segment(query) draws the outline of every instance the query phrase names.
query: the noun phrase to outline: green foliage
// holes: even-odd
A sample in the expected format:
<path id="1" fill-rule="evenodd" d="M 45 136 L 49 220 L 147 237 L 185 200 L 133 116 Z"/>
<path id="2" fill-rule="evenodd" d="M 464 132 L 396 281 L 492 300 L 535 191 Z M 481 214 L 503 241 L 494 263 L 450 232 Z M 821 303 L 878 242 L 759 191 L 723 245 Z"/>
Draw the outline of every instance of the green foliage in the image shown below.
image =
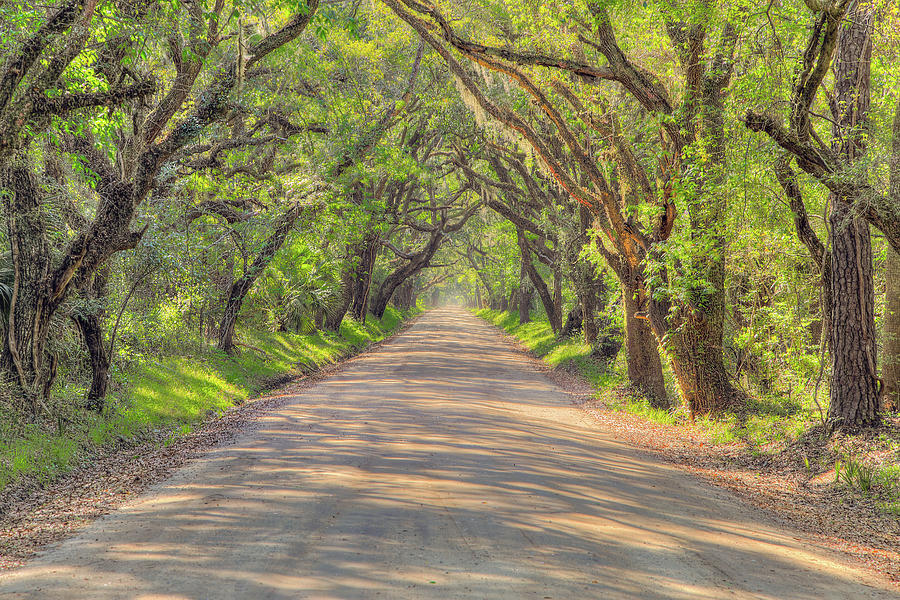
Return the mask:
<path id="1" fill-rule="evenodd" d="M 271 263 L 250 295 L 245 312 L 265 314 L 268 327 L 274 330 L 310 333 L 315 329 L 315 313 L 325 310 L 337 297 L 340 292 L 339 286 L 340 264 L 337 260 L 308 245 L 308 240 L 298 238 L 287 244 Z"/>
<path id="2" fill-rule="evenodd" d="M 834 466 L 835 478 L 835 483 L 865 496 L 877 496 L 883 500 L 882 505 L 883 509 L 888 512 L 895 512 L 900 504 L 900 465 L 889 465 L 881 467 L 870 464 L 858 458 L 851 453 L 844 453 L 835 462 Z"/>
<path id="3" fill-rule="evenodd" d="M 871 467 L 855 460 L 851 456 L 847 456 L 843 459 L 840 459 L 835 462 L 835 482 L 840 483 L 850 488 L 855 489 L 865 494 L 870 492 L 874 483 L 875 470 Z"/>

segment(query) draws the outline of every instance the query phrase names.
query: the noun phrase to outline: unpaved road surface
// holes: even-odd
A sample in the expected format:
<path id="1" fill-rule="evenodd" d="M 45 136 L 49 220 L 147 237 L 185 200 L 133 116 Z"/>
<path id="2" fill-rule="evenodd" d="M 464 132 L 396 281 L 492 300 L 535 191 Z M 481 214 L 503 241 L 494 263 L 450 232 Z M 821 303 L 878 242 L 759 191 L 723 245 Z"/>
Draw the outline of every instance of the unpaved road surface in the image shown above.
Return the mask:
<path id="1" fill-rule="evenodd" d="M 99 520 L 23 568 L 0 578 L 0 598 L 135 599 L 404 599 L 543 600 L 705 598 L 826 599 L 898 598 L 885 581 L 854 569 L 800 535 L 780 529 L 724 491 L 705 485 L 596 429 L 589 417 L 499 338 L 495 330 L 458 308 L 426 312 L 410 330 L 376 351 L 350 363 L 343 371 L 298 395 L 231 444 L 193 462 L 125 508 Z"/>

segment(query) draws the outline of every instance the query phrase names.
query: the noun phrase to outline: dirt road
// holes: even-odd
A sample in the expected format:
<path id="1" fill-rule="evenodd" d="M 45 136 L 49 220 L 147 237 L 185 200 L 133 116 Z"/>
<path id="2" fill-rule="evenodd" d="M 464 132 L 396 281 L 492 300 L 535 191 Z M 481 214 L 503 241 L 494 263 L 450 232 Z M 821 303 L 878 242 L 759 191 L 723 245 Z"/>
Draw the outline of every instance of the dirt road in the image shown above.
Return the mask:
<path id="1" fill-rule="evenodd" d="M 496 332 L 463 310 L 450 308 L 427 312 L 408 332 L 294 398 L 236 441 L 187 466 L 127 507 L 100 520 L 23 568 L 0 577 L 0 598 L 136 599 L 401 599 L 544 600 L 702 598 L 829 599 L 898 598 L 883 580 L 849 569 L 840 559 L 798 535 L 778 528 L 728 494 L 655 461 L 599 430 L 568 398 L 497 337 Z"/>

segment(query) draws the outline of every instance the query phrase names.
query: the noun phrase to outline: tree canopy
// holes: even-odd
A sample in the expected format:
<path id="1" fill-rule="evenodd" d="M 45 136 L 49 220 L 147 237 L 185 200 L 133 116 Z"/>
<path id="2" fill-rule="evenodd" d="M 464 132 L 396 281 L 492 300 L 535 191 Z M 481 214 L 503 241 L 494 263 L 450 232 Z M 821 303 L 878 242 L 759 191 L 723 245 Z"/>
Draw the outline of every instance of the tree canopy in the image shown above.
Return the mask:
<path id="1" fill-rule="evenodd" d="M 245 331 L 337 332 L 346 319 L 382 318 L 391 303 L 403 308 L 450 299 L 548 321 L 557 337 L 581 336 L 602 368 L 620 369 L 622 380 L 656 408 L 684 411 L 692 417 L 748 409 L 760 398 L 820 405 L 827 428 L 876 426 L 900 401 L 900 82 L 897 3 L 886 0 L 741 2 L 581 0 L 577 2 L 366 0 L 73 0 L 0 2 L 0 219 L 0 362 L 3 414 L 17 427 L 77 422 L 80 414 L 109 412 L 110 387 L 127 390 L 129 368 L 148 357 L 199 352 L 239 353 Z"/>

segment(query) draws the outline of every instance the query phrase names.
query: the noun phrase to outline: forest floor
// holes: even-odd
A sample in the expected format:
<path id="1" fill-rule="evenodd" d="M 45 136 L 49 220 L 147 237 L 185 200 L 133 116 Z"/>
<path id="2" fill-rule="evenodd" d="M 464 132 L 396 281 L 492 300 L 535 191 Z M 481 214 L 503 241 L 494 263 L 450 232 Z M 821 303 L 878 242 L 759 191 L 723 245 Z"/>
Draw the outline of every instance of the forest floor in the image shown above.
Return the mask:
<path id="1" fill-rule="evenodd" d="M 845 437 L 837 443 L 819 438 L 815 432 L 773 455 L 756 453 L 753 446 L 740 441 L 727 444 L 706 443 L 709 432 L 702 426 L 660 424 L 616 409 L 615 395 L 623 392 L 612 390 L 598 398 L 582 398 L 580 404 L 605 428 L 613 428 L 621 439 L 654 450 L 667 460 L 710 482 L 738 493 L 757 507 L 768 511 L 788 524 L 814 536 L 830 547 L 847 553 L 869 567 L 886 575 L 896 583 L 900 583 L 900 517 L 886 508 L 878 496 L 865 494 L 835 483 L 835 468 L 821 468 L 824 459 L 834 461 L 836 445 L 856 446 L 858 457 L 876 455 L 884 448 L 875 438 L 878 434 Z M 817 461 L 820 466 L 810 470 L 803 459 Z M 897 423 L 893 423 L 891 439 L 899 439 Z"/>
<path id="2" fill-rule="evenodd" d="M 896 590 L 885 578 L 850 565 L 846 558 L 794 529 L 781 526 L 728 491 L 708 485 L 602 428 L 521 353 L 505 344 L 490 327 L 459 308 L 429 310 L 402 335 L 309 387 L 286 391 L 227 444 L 221 444 L 30 563 L 0 576 L 0 596 L 12 598 L 65 598 L 69 600 L 139 597 L 219 598 L 434 599 L 520 600 L 526 598 L 644 599 L 775 598 L 780 600 L 896 598 Z"/>
<path id="3" fill-rule="evenodd" d="M 738 439 L 728 443 L 718 442 L 708 423 L 661 423 L 623 409 L 629 400 L 630 391 L 622 386 L 611 386 L 598 390 L 595 383 L 582 376 L 581 370 L 571 361 L 550 365 L 515 336 L 500 330 L 508 343 L 531 357 L 536 368 L 573 396 L 577 404 L 592 416 L 602 430 L 613 431 L 618 439 L 649 449 L 665 460 L 716 485 L 731 490 L 780 521 L 811 535 L 830 548 L 846 553 L 866 566 L 887 576 L 895 583 L 900 583 L 900 512 L 894 486 L 888 494 L 879 493 L 877 481 L 862 482 L 872 489 L 860 490 L 858 480 L 852 486 L 837 483 L 835 463 L 849 458 L 857 469 L 875 464 L 892 476 L 896 476 L 900 435 L 900 419 L 889 418 L 882 429 L 861 433 L 824 436 L 821 427 L 813 427 L 795 439 L 761 448 L 752 441 Z M 877 479 L 878 469 L 868 471 L 868 477 Z"/>

